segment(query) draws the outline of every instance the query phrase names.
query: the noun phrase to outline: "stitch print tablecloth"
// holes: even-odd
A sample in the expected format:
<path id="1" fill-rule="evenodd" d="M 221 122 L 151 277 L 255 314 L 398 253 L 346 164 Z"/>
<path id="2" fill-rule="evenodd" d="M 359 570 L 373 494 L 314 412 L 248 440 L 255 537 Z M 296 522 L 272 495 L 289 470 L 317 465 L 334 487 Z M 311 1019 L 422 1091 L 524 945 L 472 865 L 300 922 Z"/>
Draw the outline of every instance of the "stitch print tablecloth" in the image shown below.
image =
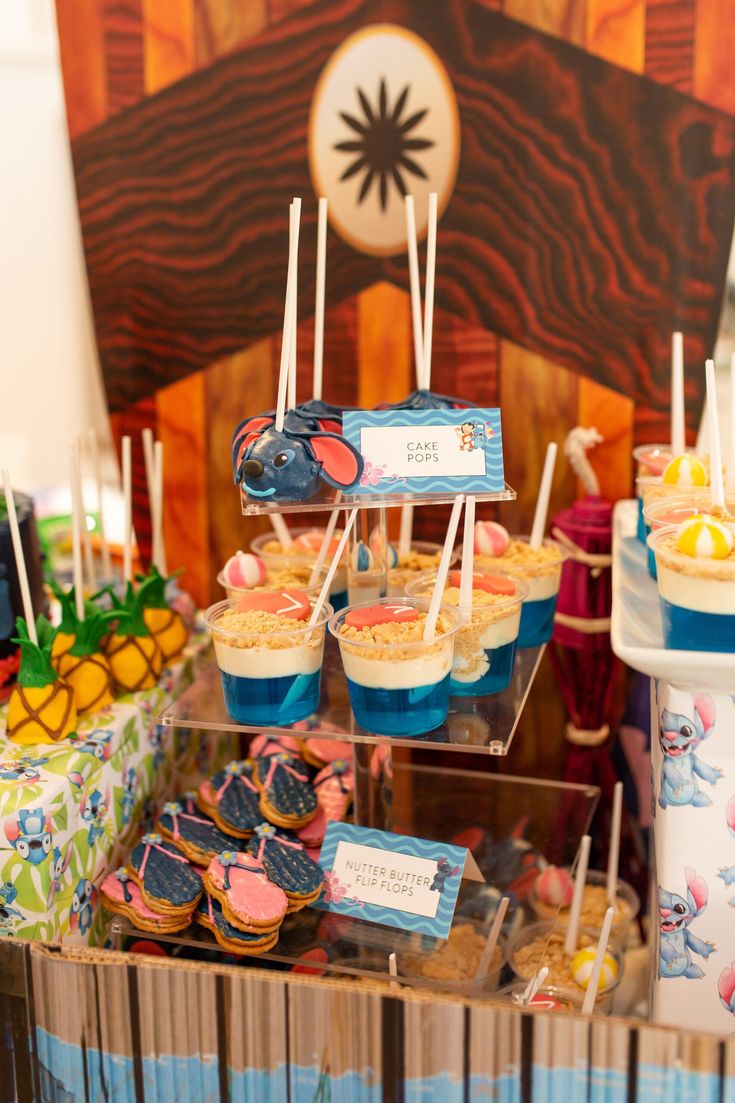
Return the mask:
<path id="1" fill-rule="evenodd" d="M 189 684 L 208 652 L 208 636 L 194 635 L 182 661 L 166 671 L 154 689 L 123 697 L 107 709 L 80 720 L 77 735 L 55 744 L 20 746 L 5 737 L 5 708 L 0 713 L 0 935 L 53 942 L 71 936 L 94 945 L 105 939 L 97 886 L 108 870 L 118 864 L 144 819 L 154 815 L 157 805 L 174 791 L 194 783 L 209 766 L 209 755 L 222 754 L 222 743 L 193 731 L 165 729 L 156 720 L 168 700 Z"/>

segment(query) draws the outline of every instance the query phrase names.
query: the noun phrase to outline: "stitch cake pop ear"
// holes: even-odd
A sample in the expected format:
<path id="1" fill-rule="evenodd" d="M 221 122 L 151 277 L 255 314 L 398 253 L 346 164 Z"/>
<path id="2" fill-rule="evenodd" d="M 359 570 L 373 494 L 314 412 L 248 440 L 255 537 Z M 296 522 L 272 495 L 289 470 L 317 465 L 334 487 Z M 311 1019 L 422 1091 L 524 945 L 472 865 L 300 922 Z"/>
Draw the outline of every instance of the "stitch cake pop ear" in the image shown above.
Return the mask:
<path id="1" fill-rule="evenodd" d="M 363 469 L 364 463 L 362 455 L 342 437 L 330 434 L 314 434 L 309 437 L 309 442 L 315 457 L 322 465 L 321 476 L 324 481 L 337 488 L 344 489 L 351 487 L 358 481 Z"/>
<path id="2" fill-rule="evenodd" d="M 716 718 L 716 710 L 714 702 L 712 698 L 709 694 L 694 694 L 693 699 L 694 709 L 699 718 L 705 733 L 709 733 L 714 726 Z"/>
<path id="3" fill-rule="evenodd" d="M 319 418 L 318 423 L 319 427 L 322 432 L 328 433 L 336 435 L 341 435 L 342 431 L 342 426 L 339 421 L 334 420 Z"/>
<path id="4" fill-rule="evenodd" d="M 691 867 L 687 867 L 685 873 L 688 889 L 687 896 L 690 907 L 694 915 L 699 915 L 706 905 L 708 901 L 708 888 L 706 882 L 702 876 L 697 874 L 695 870 Z"/>
<path id="5" fill-rule="evenodd" d="M 259 415 L 244 420 L 237 426 L 233 434 L 231 450 L 232 454 L 234 478 L 236 482 L 240 465 L 247 450 L 264 430 L 274 424 L 274 418 L 270 415 Z"/>

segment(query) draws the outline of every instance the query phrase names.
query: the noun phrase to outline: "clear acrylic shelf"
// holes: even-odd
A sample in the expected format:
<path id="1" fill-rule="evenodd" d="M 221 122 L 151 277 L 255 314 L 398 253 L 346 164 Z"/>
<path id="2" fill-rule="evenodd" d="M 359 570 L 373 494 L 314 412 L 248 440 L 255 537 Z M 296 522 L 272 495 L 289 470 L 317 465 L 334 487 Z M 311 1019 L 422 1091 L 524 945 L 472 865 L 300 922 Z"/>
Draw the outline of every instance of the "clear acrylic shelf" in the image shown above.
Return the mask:
<path id="1" fill-rule="evenodd" d="M 280 513 L 328 512 L 335 508 L 346 509 L 356 506 L 360 508 L 398 507 L 407 504 L 422 506 L 446 504 L 452 504 L 457 495 L 457 491 L 449 490 L 443 493 L 426 495 L 406 493 L 390 494 L 345 494 L 338 498 L 339 491 L 325 485 L 319 493 L 307 501 L 272 502 L 268 501 L 259 502 L 240 490 L 241 509 L 244 516 L 266 515 Z M 476 502 L 511 501 L 517 498 L 516 492 L 505 483 L 505 490 L 496 492 L 478 493 L 474 495 Z"/>
<path id="2" fill-rule="evenodd" d="M 225 709 L 218 668 L 214 662 L 175 700 L 171 702 L 159 718 L 166 726 L 244 733 L 293 731 L 297 734 L 342 739 L 347 742 L 438 749 L 451 749 L 496 755 L 507 754 L 545 647 L 517 650 L 513 680 L 504 692 L 482 697 L 456 697 L 450 699 L 449 715 L 443 725 L 424 735 L 411 737 L 390 737 L 371 734 L 357 725 L 351 710 L 337 641 L 328 634 L 325 644 L 320 709 L 309 721 L 286 728 L 241 725 L 232 719 Z"/>
<path id="3" fill-rule="evenodd" d="M 525 900 L 534 876 L 537 854 L 558 865 L 572 865 L 581 839 L 588 829 L 600 794 L 596 787 L 496 775 L 478 771 L 452 770 L 394 762 L 392 776 L 372 783 L 371 802 L 378 812 L 374 825 L 396 833 L 470 846 L 486 883 L 463 881 L 455 913 L 455 922 L 472 923 L 483 938 L 488 932 L 499 897 L 506 893 L 512 898 L 504 930 L 511 933 L 528 912 Z M 267 953 L 242 959 L 245 964 L 268 962 L 284 968 L 313 968 L 320 972 L 345 974 L 387 982 L 389 953 L 396 953 L 401 982 L 458 991 L 436 980 L 406 975 L 404 958 L 406 954 L 431 953 L 438 941 L 350 917 L 344 917 L 310 907 L 285 918 L 276 947 Z M 228 953 L 219 947 L 211 933 L 195 924 L 177 935 L 159 935 L 137 929 L 117 916 L 114 935 L 157 941 L 196 955 L 203 952 Z"/>

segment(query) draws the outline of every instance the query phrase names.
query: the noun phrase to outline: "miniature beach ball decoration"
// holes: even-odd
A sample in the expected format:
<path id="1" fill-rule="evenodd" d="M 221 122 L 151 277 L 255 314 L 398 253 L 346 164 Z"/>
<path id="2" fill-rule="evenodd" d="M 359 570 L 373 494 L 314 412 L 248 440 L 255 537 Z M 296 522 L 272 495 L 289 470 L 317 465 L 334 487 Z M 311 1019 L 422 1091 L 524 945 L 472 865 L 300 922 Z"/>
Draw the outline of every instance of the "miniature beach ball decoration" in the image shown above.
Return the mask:
<path id="1" fill-rule="evenodd" d="M 223 575 L 226 585 L 240 589 L 249 589 L 263 584 L 266 579 L 266 569 L 263 560 L 251 553 L 246 553 L 238 550 L 226 563 L 223 569 Z"/>
<path id="2" fill-rule="evenodd" d="M 439 217 L 449 201 L 455 184 L 460 152 L 460 120 L 455 94 L 443 63 L 423 39 L 406 28 L 391 24 L 372 24 L 347 37 L 330 57 L 315 86 L 309 122 L 309 162 L 315 193 L 328 199 L 329 220 L 336 232 L 357 251 L 374 255 L 393 255 L 405 252 L 407 238 L 404 195 L 414 195 L 417 231 L 422 237 L 427 225 L 429 192 L 437 192 Z"/>
<path id="3" fill-rule="evenodd" d="M 708 483 L 708 474 L 704 463 L 697 457 L 688 452 L 671 460 L 663 471 L 662 480 L 663 484 L 690 487 L 705 487 Z"/>
<path id="4" fill-rule="evenodd" d="M 733 549 L 733 533 L 730 527 L 705 514 L 695 514 L 682 523 L 677 529 L 676 542 L 677 550 L 686 555 L 696 558 L 726 559 Z"/>
<path id="5" fill-rule="evenodd" d="M 551 907 L 569 907 L 572 902 L 574 883 L 572 877 L 567 869 L 550 865 L 538 875 L 535 885 L 535 893 L 540 902 Z"/>
<path id="6" fill-rule="evenodd" d="M 596 954 L 596 949 L 593 945 L 577 951 L 571 961 L 570 968 L 574 981 L 581 987 L 586 990 L 590 980 Z M 604 956 L 598 989 L 598 993 L 604 991 L 614 983 L 618 976 L 618 963 L 610 953 L 606 952 Z"/>
<path id="7" fill-rule="evenodd" d="M 476 555 L 498 557 L 503 555 L 510 545 L 510 538 L 508 532 L 501 524 L 491 521 L 479 521 L 475 523 L 474 538 L 474 551 Z"/>

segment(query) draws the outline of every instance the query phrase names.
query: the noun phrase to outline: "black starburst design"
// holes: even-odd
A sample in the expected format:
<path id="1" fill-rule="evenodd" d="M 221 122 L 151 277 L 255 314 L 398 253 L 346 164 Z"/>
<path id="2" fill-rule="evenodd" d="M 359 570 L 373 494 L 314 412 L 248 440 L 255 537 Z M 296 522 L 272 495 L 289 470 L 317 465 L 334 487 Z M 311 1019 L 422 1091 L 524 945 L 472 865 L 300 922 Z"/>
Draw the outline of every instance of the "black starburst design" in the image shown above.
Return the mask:
<path id="1" fill-rule="evenodd" d="M 378 91 L 377 108 L 373 108 L 364 90 L 357 86 L 356 92 L 362 111 L 362 120 L 346 112 L 340 112 L 340 117 L 359 137 L 334 144 L 333 148 L 342 153 L 358 154 L 341 175 L 340 180 L 345 181 L 360 173 L 364 173 L 358 197 L 358 204 L 362 204 L 368 195 L 373 184 L 377 182 L 381 210 L 386 211 L 389 197 L 389 185 L 391 181 L 402 198 L 407 194 L 404 172 L 426 180 L 427 173 L 410 154 L 425 150 L 435 145 L 432 140 L 411 135 L 427 115 L 429 109 L 423 109 L 403 118 L 410 90 L 409 84 L 402 90 L 391 110 L 385 78 L 381 78 Z"/>

